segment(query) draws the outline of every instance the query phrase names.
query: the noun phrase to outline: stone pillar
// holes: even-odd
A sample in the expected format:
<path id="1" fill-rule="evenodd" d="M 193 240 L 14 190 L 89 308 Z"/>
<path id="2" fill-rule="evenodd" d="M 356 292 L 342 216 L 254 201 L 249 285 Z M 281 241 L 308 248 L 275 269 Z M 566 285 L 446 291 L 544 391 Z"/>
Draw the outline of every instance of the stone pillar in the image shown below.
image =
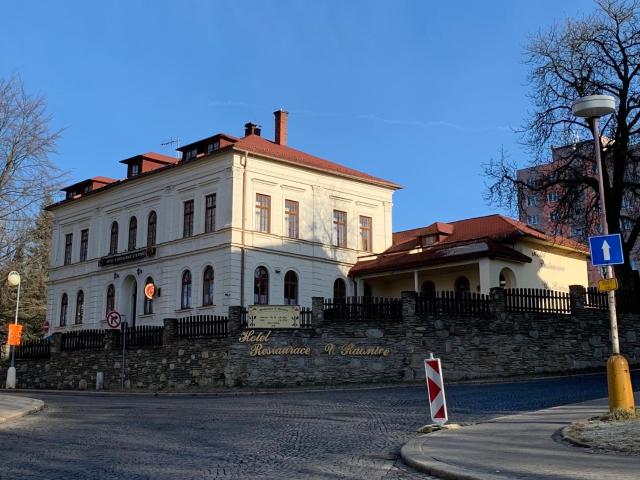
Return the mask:
<path id="1" fill-rule="evenodd" d="M 228 312 L 228 327 L 230 336 L 237 336 L 242 329 L 241 323 L 243 307 L 239 306 L 230 306 Z"/>
<path id="2" fill-rule="evenodd" d="M 50 343 L 50 352 L 52 355 L 57 354 L 61 352 L 61 343 L 62 333 L 53 333 Z"/>
<path id="3" fill-rule="evenodd" d="M 580 285 L 570 285 L 569 287 L 570 299 L 571 313 L 575 314 L 577 310 L 584 309 L 586 301 L 586 290 L 584 286 Z"/>
<path id="4" fill-rule="evenodd" d="M 401 291 L 402 313 L 402 319 L 405 320 L 411 319 L 415 317 L 417 296 L 418 294 L 414 291 Z"/>
<path id="5" fill-rule="evenodd" d="M 115 350 L 116 341 L 116 337 L 119 335 L 120 331 L 119 329 L 106 329 L 104 335 L 105 335 L 104 348 L 106 350 Z"/>
<path id="6" fill-rule="evenodd" d="M 491 302 L 490 307 L 491 313 L 497 317 L 502 314 L 506 314 L 507 310 L 506 301 L 506 292 L 504 288 L 500 287 L 492 287 L 490 290 L 490 298 Z"/>
<path id="7" fill-rule="evenodd" d="M 163 346 L 167 346 L 171 345 L 176 342 L 177 338 L 177 325 L 178 321 L 177 318 L 165 318 L 163 321 L 164 326 L 163 333 Z"/>
<path id="8" fill-rule="evenodd" d="M 324 319 L 324 297 L 312 297 L 312 327 L 319 327 L 323 323 Z"/>

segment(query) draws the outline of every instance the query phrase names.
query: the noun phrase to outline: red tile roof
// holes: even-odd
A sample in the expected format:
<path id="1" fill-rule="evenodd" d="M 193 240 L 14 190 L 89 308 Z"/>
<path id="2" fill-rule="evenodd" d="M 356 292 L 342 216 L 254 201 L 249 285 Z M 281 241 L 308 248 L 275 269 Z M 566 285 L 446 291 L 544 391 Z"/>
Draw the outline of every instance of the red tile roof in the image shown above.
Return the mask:
<path id="1" fill-rule="evenodd" d="M 530 258 L 518 252 L 505 243 L 519 238 L 528 237 L 573 250 L 586 255 L 589 251 L 584 245 L 563 237 L 551 237 L 523 223 L 508 217 L 496 214 L 442 224 L 438 222 L 426 227 L 397 232 L 393 234 L 393 245 L 375 259 L 359 261 L 350 271 L 351 276 L 421 266 L 440 264 L 465 258 L 493 257 L 508 258 L 518 261 L 530 261 Z M 421 237 L 448 231 L 451 233 L 439 236 L 440 240 L 428 247 L 422 247 Z M 485 245 L 487 248 L 469 248 L 473 245 Z M 409 253 L 418 248 L 424 248 L 419 253 Z"/>
<path id="2" fill-rule="evenodd" d="M 148 159 L 148 160 L 163 164 L 173 164 L 178 163 L 179 159 L 173 157 L 158 153 L 154 152 L 147 152 L 147 153 L 136 155 L 126 159 L 120 161 L 120 163 L 127 163 L 133 160 L 141 159 Z"/>
<path id="3" fill-rule="evenodd" d="M 250 135 L 240 138 L 223 133 L 219 133 L 213 136 L 182 146 L 176 150 L 183 152 L 191 147 L 199 145 L 208 140 L 216 138 L 224 139 L 225 144 L 221 143 L 218 152 L 232 148 L 239 151 L 246 151 L 278 161 L 358 180 L 392 189 L 398 189 L 402 188 L 399 184 L 341 165 L 271 141 L 257 135 Z M 154 173 L 166 170 L 166 167 L 179 167 L 184 163 L 172 157 L 152 152 L 148 152 L 120 161 L 126 163 L 139 158 L 145 158 L 158 163 L 162 163 L 163 167 L 148 171 L 134 177 L 121 180 L 106 179 L 115 186 L 133 180 L 142 178 Z M 48 206 L 47 209 L 51 209 L 94 193 L 88 192 L 76 198 L 63 200 Z M 198 154 L 198 158 L 189 161 L 197 160 L 202 157 Z M 78 184 L 62 189 L 66 190 Z"/>
<path id="4" fill-rule="evenodd" d="M 382 255 L 373 260 L 366 260 L 360 261 L 350 269 L 349 276 L 355 276 L 373 273 L 379 273 L 428 266 L 444 265 L 448 263 L 485 257 L 505 259 L 523 263 L 531 263 L 531 258 L 505 244 L 491 241 L 474 242 L 454 244 L 439 248 L 432 248 L 412 254 L 407 251 L 397 254 Z"/>
<path id="5" fill-rule="evenodd" d="M 366 182 L 396 189 L 402 188 L 399 184 L 377 177 L 362 172 L 306 153 L 287 146 L 275 143 L 257 135 L 249 135 L 238 140 L 234 145 L 234 149 L 239 150 L 245 150 L 260 155 L 266 156 L 282 162 L 295 164 L 303 167 L 366 181 Z"/>

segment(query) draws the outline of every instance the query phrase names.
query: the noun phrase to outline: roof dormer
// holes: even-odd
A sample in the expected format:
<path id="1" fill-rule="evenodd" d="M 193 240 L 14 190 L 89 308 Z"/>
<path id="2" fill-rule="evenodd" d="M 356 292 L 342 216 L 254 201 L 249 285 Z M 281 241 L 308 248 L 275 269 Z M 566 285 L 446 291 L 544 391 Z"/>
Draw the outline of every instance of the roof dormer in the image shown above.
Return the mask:
<path id="1" fill-rule="evenodd" d="M 102 188 L 107 185 L 118 181 L 117 180 L 100 176 L 91 178 L 61 189 L 66 194 L 64 198 L 68 200 L 79 197 L 95 190 Z"/>
<path id="2" fill-rule="evenodd" d="M 144 173 L 169 165 L 177 163 L 177 159 L 169 156 L 153 152 L 148 152 L 143 154 L 137 155 L 121 161 L 119 162 L 127 165 L 127 178 L 132 178 Z"/>

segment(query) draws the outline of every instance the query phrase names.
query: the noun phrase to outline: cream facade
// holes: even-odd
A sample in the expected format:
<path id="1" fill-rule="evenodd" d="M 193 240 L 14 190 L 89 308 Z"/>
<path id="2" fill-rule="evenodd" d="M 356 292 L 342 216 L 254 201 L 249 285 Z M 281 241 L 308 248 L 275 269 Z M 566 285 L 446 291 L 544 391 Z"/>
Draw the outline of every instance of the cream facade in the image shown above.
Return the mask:
<path id="1" fill-rule="evenodd" d="M 226 315 L 229 305 L 250 305 L 254 303 L 255 273 L 259 266 L 267 270 L 268 303 L 285 304 L 285 277 L 291 270 L 297 279 L 296 303 L 310 308 L 312 296 L 333 297 L 335 280 L 342 279 L 348 296 L 354 294 L 354 284 L 348 277 L 349 270 L 363 252 L 359 221 L 361 216 L 371 218 L 371 251 L 380 252 L 391 246 L 392 194 L 398 187 L 316 168 L 310 168 L 239 148 L 225 148 L 186 162 L 98 189 L 89 194 L 51 206 L 54 226 L 50 264 L 47 318 L 54 331 L 104 327 L 107 311 L 113 308 L 131 325 L 162 324 L 163 318 L 205 314 Z M 298 202 L 298 238 L 290 238 L 285 219 L 285 200 Z M 346 245 L 336 247 L 334 211 L 346 212 Z M 262 231 L 256 205 L 257 194 L 270 198 L 268 231 Z M 205 234 L 207 197 L 215 193 L 215 229 Z M 156 218 L 156 239 L 152 250 L 145 250 L 149 233 L 148 222 L 153 211 Z M 185 202 L 193 201 L 192 235 L 185 237 Z M 157 294 L 151 303 L 144 301 L 143 287 L 150 281 L 156 286 Z M 185 307 L 183 278 L 187 270 L 191 275 L 190 302 Z M 136 220 L 135 249 L 130 248 L 129 229 L 133 216 Z M 117 253 L 113 253 L 111 242 L 114 221 L 118 226 Z M 205 286 L 204 275 L 208 268 L 213 268 L 213 287 Z M 89 230 L 85 259 L 81 260 L 83 230 Z M 141 252 L 134 260 L 121 259 L 128 251 Z M 117 256 L 123 261 L 110 263 Z M 68 246 L 71 237 L 71 256 Z"/>

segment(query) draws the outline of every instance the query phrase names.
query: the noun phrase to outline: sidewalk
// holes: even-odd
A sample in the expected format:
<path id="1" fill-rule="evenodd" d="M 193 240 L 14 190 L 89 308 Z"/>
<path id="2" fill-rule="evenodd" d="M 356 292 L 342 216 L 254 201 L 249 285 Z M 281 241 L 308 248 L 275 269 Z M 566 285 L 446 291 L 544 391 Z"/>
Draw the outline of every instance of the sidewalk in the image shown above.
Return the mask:
<path id="1" fill-rule="evenodd" d="M 0 424 L 19 418 L 28 414 L 38 412 L 44 408 L 44 401 L 20 396 L 0 394 Z"/>
<path id="2" fill-rule="evenodd" d="M 561 429 L 576 420 L 600 415 L 608 410 L 607 399 L 600 400 L 552 408 L 529 413 L 502 417 L 483 423 L 462 428 L 458 430 L 447 430 L 420 436 L 410 441 L 402 447 L 401 455 L 405 463 L 419 470 L 440 478 L 474 480 L 539 479 L 584 480 L 637 480 L 640 476 L 640 457 L 600 454 L 559 441 Z"/>

